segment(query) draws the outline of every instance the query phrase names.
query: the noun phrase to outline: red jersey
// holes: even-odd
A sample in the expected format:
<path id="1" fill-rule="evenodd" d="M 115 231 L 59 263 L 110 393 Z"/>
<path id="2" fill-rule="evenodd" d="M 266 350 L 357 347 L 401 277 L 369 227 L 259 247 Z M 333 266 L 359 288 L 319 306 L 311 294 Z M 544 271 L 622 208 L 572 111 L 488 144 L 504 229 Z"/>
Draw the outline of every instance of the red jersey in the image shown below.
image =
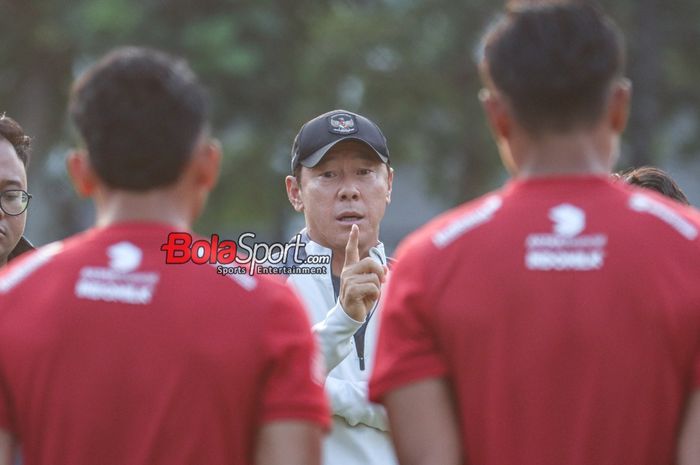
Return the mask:
<path id="1" fill-rule="evenodd" d="M 685 399 L 700 386 L 700 221 L 697 212 L 660 196 L 599 177 L 560 177 L 511 182 L 502 190 L 448 212 L 412 236 L 401 246 L 383 310 L 379 345 L 370 391 L 372 400 L 380 401 L 387 392 L 417 380 L 446 377 L 454 389 L 466 462 L 472 465 L 656 465 L 673 463 Z"/>
<path id="2" fill-rule="evenodd" d="M 10 432 L 22 446 L 25 465 L 140 464 L 251 464 L 257 432 L 263 423 L 278 420 L 305 420 L 327 426 L 329 419 L 323 391 L 311 368 L 315 347 L 304 310 L 287 286 L 255 276 L 219 275 L 211 265 L 165 265 L 165 254 L 159 250 L 172 228 L 155 224 L 120 224 L 102 229 L 96 229 L 42 248 L 17 260 L 0 274 L 0 427 Z"/>

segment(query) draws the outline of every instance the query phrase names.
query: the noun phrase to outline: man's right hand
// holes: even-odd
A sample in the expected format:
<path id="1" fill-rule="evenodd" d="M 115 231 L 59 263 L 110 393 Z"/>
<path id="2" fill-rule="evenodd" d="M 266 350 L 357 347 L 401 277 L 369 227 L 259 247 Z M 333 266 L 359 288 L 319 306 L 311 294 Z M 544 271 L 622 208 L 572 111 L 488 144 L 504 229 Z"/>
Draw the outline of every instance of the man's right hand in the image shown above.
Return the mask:
<path id="1" fill-rule="evenodd" d="M 364 321 L 368 313 L 372 308 L 380 295 L 381 285 L 384 281 L 386 271 L 384 267 L 369 257 L 359 260 L 359 229 L 358 225 L 352 225 L 345 251 L 345 259 L 340 278 L 340 285 L 339 300 L 344 311 L 353 319 L 357 321 Z"/>

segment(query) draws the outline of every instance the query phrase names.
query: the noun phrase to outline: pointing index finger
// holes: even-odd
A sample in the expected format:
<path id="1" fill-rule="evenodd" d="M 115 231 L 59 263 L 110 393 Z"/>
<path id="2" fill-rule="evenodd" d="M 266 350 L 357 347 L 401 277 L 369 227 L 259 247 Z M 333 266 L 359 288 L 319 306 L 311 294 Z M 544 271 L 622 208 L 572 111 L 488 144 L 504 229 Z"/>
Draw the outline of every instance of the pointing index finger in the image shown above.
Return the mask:
<path id="1" fill-rule="evenodd" d="M 359 262 L 359 228 L 357 224 L 353 224 L 350 232 L 346 246 L 344 264 L 344 268 L 348 266 L 353 265 Z"/>

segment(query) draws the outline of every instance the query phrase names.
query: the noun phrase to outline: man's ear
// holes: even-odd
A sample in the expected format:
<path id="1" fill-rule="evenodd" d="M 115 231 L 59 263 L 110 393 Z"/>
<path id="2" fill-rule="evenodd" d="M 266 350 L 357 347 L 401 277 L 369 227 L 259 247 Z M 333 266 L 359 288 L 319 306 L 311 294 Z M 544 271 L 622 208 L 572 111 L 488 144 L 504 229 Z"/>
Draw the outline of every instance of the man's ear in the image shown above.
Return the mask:
<path id="1" fill-rule="evenodd" d="M 632 84 L 629 79 L 623 78 L 614 84 L 609 100 L 608 115 L 608 120 L 611 128 L 615 133 L 621 134 L 625 130 L 628 120 L 630 104 L 632 92 Z"/>
<path id="2" fill-rule="evenodd" d="M 189 176 L 195 186 L 203 188 L 208 192 L 212 190 L 218 182 L 221 166 L 222 149 L 220 143 L 216 140 L 207 140 L 196 147 L 188 166 Z"/>
<path id="3" fill-rule="evenodd" d="M 492 92 L 488 89 L 483 88 L 479 93 L 479 99 L 483 107 L 490 127 L 494 135 L 497 140 L 508 139 L 511 134 L 511 118 L 510 111 L 505 101 L 499 95 Z"/>
<path id="4" fill-rule="evenodd" d="M 303 201 L 301 195 L 301 187 L 298 179 L 295 176 L 289 175 L 285 177 L 285 183 L 288 199 L 290 203 L 293 207 L 295 211 L 299 212 L 303 212 L 304 208 Z"/>
<path id="5" fill-rule="evenodd" d="M 90 162 L 87 152 L 81 150 L 77 150 L 70 153 L 66 159 L 66 167 L 76 192 L 82 197 L 89 197 L 93 195 L 98 183 L 98 178 Z"/>
<path id="6" fill-rule="evenodd" d="M 386 198 L 387 204 L 390 204 L 391 200 L 392 189 L 394 173 L 394 169 L 390 166 L 386 164 L 388 171 L 388 188 Z"/>

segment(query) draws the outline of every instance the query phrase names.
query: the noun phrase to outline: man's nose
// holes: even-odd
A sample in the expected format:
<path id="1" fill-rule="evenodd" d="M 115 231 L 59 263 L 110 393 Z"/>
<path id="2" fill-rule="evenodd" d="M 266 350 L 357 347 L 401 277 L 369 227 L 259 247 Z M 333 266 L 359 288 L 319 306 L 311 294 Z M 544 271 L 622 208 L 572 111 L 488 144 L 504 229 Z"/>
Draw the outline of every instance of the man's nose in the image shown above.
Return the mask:
<path id="1" fill-rule="evenodd" d="M 341 200 L 358 200 L 360 196 L 360 191 L 355 182 L 350 177 L 346 177 L 343 181 L 338 194 Z"/>

